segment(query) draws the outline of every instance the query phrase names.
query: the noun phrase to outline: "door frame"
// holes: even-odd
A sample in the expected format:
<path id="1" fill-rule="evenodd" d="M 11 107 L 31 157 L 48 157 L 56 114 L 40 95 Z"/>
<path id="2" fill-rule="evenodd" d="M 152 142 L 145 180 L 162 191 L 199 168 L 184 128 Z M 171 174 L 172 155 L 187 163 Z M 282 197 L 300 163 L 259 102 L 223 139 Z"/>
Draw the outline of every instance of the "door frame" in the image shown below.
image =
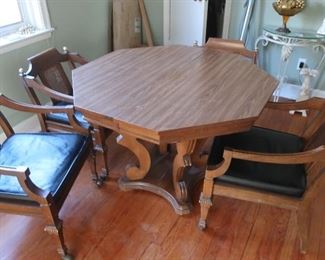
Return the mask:
<path id="1" fill-rule="evenodd" d="M 170 6 L 170 2 L 173 0 L 163 0 L 163 39 L 164 45 L 168 45 L 170 40 L 170 34 L 171 30 L 170 25 L 170 11 L 171 13 Z M 229 31 L 231 14 L 232 0 L 226 0 L 225 7 L 225 12 L 224 16 L 223 29 L 222 38 L 227 39 L 228 39 L 229 35 Z"/>

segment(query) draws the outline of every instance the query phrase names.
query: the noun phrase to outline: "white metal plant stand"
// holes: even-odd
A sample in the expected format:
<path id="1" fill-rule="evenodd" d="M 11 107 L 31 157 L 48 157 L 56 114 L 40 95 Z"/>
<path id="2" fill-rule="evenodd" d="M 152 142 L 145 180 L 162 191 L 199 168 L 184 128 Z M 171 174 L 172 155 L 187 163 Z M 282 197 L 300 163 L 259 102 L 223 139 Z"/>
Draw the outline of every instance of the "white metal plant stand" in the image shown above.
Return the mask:
<path id="1" fill-rule="evenodd" d="M 259 42 L 265 48 L 270 42 L 278 45 L 282 46 L 281 57 L 281 61 L 277 77 L 280 82 L 279 86 L 286 82 L 286 77 L 289 58 L 295 47 L 311 48 L 315 51 L 323 52 L 321 58 L 318 64 L 315 69 L 320 70 L 323 63 L 325 59 L 325 35 L 317 34 L 316 32 L 308 31 L 293 31 L 289 33 L 284 33 L 276 31 L 277 27 L 273 26 L 265 26 L 263 29 L 263 34 L 259 37 L 257 39 L 255 43 L 255 50 L 258 51 Z M 278 102 L 280 89 L 278 87 L 274 94 L 274 100 Z"/>

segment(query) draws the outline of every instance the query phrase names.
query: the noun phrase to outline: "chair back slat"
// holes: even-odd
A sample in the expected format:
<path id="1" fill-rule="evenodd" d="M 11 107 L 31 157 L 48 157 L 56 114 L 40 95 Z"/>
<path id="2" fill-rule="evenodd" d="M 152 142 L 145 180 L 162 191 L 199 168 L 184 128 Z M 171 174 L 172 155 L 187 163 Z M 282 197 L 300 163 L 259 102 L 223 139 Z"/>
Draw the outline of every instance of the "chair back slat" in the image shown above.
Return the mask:
<path id="1" fill-rule="evenodd" d="M 241 55 L 252 60 L 253 63 L 256 64 L 257 56 L 257 52 L 246 49 L 243 42 L 238 40 L 229 40 L 217 38 L 209 38 L 205 46 L 205 47 L 233 53 Z"/>
<path id="2" fill-rule="evenodd" d="M 14 134 L 14 131 L 7 119 L 1 111 L 0 112 L 0 125 L 3 131 L 7 137 L 9 137 Z"/>

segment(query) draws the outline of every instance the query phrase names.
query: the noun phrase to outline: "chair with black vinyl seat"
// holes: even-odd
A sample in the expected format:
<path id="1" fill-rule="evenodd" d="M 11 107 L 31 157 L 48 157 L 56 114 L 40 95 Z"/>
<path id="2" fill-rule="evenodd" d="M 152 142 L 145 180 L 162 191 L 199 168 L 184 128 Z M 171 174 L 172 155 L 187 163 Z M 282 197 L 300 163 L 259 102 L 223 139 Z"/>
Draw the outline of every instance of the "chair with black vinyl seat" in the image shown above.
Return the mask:
<path id="1" fill-rule="evenodd" d="M 257 52 L 246 49 L 243 42 L 238 40 L 231 40 L 218 38 L 214 38 L 210 37 L 204 47 L 209 48 L 215 49 L 227 52 L 229 52 L 241 55 L 251 60 L 255 65 L 257 61 Z"/>
<path id="2" fill-rule="evenodd" d="M 14 101 L 0 94 L 0 125 L 7 138 L 0 146 L 0 211 L 7 213 L 27 215 L 41 215 L 47 221 L 44 230 L 55 237 L 59 254 L 65 259 L 69 259 L 69 255 L 63 237 L 62 222 L 59 217 L 59 212 L 77 177 L 86 160 L 89 160 L 92 173 L 96 175 L 95 170 L 95 159 L 91 152 L 92 148 L 92 142 L 90 134 L 87 136 L 75 133 L 40 132 L 32 133 L 15 133 L 8 121 L 2 112 L 4 107 L 24 112 L 39 113 L 67 113 L 72 126 L 78 125 L 74 123 L 74 110 L 72 105 L 66 106 L 42 106 L 26 104 Z"/>
<path id="3" fill-rule="evenodd" d="M 24 73 L 22 67 L 19 71 L 23 84 L 32 103 L 36 105 L 42 105 L 38 93 L 42 93 L 50 98 L 54 106 L 61 106 L 73 104 L 73 89 L 69 78 L 66 73 L 66 71 L 71 73 L 71 71 L 79 66 L 88 63 L 83 57 L 76 53 L 70 53 L 65 46 L 64 49 L 63 47 L 64 53 L 60 53 L 56 48 L 51 48 L 29 58 L 28 57 L 29 69 Z M 63 113 L 48 113 L 44 114 L 39 114 L 38 117 L 42 131 L 54 131 L 63 132 L 76 131 L 76 128 L 70 125 L 67 114 Z M 94 138 L 94 142 L 98 142 L 94 145 L 96 151 L 99 152 L 106 148 L 105 141 L 110 132 L 99 127 L 100 133 L 95 133 L 91 131 L 93 135 L 100 135 L 101 138 Z M 93 127 L 87 122 L 79 111 L 75 111 L 74 116 L 81 127 L 77 129 L 81 134 L 88 135 L 89 129 L 93 131 Z M 109 169 L 106 160 L 103 161 L 104 167 L 101 172 L 100 178 L 97 180 L 97 184 L 101 185 L 103 181 L 108 175 Z"/>
<path id="4" fill-rule="evenodd" d="M 54 48 L 46 50 L 32 57 L 28 58 L 29 67 L 26 73 L 22 68 L 18 71 L 23 80 L 23 84 L 32 103 L 37 105 L 41 105 L 40 99 L 37 93 L 42 93 L 50 98 L 54 106 L 61 105 L 73 104 L 73 90 L 68 76 L 65 71 L 69 68 L 71 70 L 75 68 L 79 65 L 85 65 L 87 62 L 81 55 L 70 53 L 65 46 L 63 55 Z M 70 131 L 71 127 L 65 113 L 49 113 L 45 115 L 39 115 L 39 120 L 43 131 Z M 83 128 L 83 133 L 88 134 L 88 129 L 89 125 L 80 112 L 75 113 L 76 118 Z M 64 68 L 63 64 L 69 65 Z"/>
<path id="5" fill-rule="evenodd" d="M 325 170 L 325 99 L 313 98 L 306 101 L 296 102 L 268 103 L 267 107 L 274 109 L 289 110 L 306 110 L 311 116 L 301 136 L 260 127 L 253 127 L 250 131 L 246 132 L 217 137 L 215 137 L 209 157 L 204 182 L 203 191 L 200 198 L 201 208 L 201 214 L 199 226 L 202 230 L 206 227 L 208 211 L 212 204 L 212 195 L 217 195 L 272 205 L 283 208 L 294 210 L 297 217 L 301 243 L 301 252 L 306 253 L 308 246 L 309 224 L 310 215 L 309 210 L 312 199 L 319 190 L 320 179 Z"/>

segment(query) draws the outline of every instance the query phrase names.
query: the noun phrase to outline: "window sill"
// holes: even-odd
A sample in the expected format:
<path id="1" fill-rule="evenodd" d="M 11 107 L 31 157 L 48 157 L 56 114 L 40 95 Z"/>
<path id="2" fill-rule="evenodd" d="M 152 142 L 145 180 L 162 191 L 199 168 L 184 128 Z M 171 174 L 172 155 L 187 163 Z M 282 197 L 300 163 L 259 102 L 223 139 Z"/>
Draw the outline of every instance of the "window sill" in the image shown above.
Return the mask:
<path id="1" fill-rule="evenodd" d="M 0 38 L 0 54 L 1 54 L 20 48 L 39 41 L 47 39 L 51 37 L 51 32 L 53 32 L 55 28 L 50 28 L 27 35 L 22 35 L 18 33 L 9 35 L 5 37 Z"/>

